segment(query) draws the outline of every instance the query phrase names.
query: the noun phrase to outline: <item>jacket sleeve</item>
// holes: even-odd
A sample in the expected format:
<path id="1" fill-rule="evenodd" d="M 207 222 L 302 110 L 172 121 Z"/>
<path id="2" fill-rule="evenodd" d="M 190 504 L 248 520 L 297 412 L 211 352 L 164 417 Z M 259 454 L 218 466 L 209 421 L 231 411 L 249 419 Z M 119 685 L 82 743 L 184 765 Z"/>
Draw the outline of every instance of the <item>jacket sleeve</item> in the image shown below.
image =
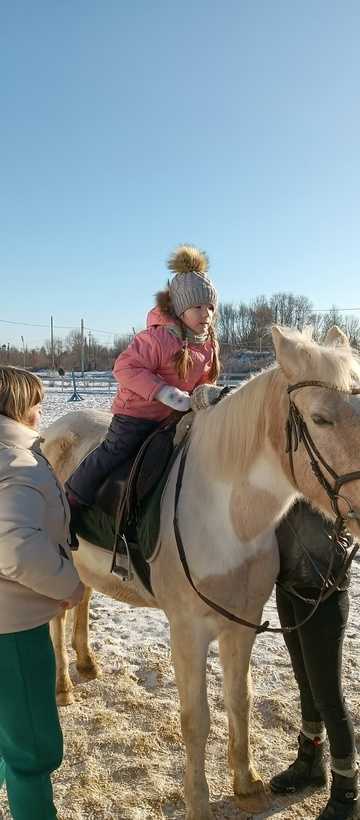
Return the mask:
<path id="1" fill-rule="evenodd" d="M 11 581 L 15 581 L 47 597 L 57 600 L 69 598 L 75 590 L 80 580 L 71 557 L 67 556 L 66 547 L 53 543 L 44 528 L 46 501 L 45 497 L 39 489 L 11 479 L 1 489 L 0 530 L 0 574 Z"/>
<path id="2" fill-rule="evenodd" d="M 137 334 L 132 342 L 125 351 L 120 354 L 116 360 L 113 372 L 116 379 L 122 387 L 135 393 L 148 401 L 152 401 L 159 390 L 165 383 L 164 380 L 156 374 L 161 365 L 161 345 L 155 330 L 150 331 L 146 330 Z"/>

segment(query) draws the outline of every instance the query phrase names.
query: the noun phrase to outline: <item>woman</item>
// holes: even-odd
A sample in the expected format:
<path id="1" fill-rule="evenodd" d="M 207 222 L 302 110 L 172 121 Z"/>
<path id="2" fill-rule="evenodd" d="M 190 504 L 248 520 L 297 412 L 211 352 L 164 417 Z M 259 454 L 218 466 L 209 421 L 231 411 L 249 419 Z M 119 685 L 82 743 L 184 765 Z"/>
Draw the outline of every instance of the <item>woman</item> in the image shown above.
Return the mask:
<path id="1" fill-rule="evenodd" d="M 47 461 L 41 453 L 37 428 L 40 418 L 43 389 L 39 379 L 27 371 L 8 366 L 0 366 L 0 755 L 0 778 L 6 784 L 11 813 L 15 820 L 51 820 L 57 816 L 53 800 L 50 773 L 60 765 L 62 758 L 62 735 L 55 701 L 55 662 L 49 631 L 49 621 L 63 609 L 75 606 L 82 599 L 83 587 L 72 561 L 68 544 L 69 510 L 64 493 Z"/>
<path id="2" fill-rule="evenodd" d="M 342 650 L 349 609 L 348 589 L 350 578 L 346 565 L 350 537 L 335 547 L 330 540 L 334 526 L 304 502 L 298 502 L 281 523 L 277 531 L 280 556 L 280 573 L 277 584 L 277 607 L 282 627 L 299 625 L 310 613 L 319 597 L 323 581 L 327 576 L 332 550 L 335 550 L 330 582 L 336 582 L 336 591 L 320 604 L 309 621 L 298 629 L 284 634 L 300 695 L 302 725 L 298 739 L 299 745 L 297 759 L 286 770 L 272 778 L 270 785 L 274 792 L 284 794 L 299 791 L 308 786 L 321 786 L 327 783 L 327 775 L 324 757 L 324 746 L 327 733 L 330 747 L 332 778 L 331 797 L 317 820 L 354 820 L 360 817 L 358 794 L 358 776 L 353 724 L 345 703 L 342 688 Z"/>

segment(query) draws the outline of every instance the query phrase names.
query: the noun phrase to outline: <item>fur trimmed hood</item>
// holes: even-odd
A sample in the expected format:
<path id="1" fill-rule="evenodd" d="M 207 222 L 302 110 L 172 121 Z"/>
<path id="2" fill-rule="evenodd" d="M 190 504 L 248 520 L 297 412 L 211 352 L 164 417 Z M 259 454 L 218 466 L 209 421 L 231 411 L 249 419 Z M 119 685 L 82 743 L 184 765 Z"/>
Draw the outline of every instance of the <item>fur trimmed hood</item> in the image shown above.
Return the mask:
<path id="1" fill-rule="evenodd" d="M 172 326 L 180 324 L 176 321 L 176 317 L 164 312 L 159 306 L 157 306 L 148 312 L 146 324 L 147 329 L 158 326 Z"/>

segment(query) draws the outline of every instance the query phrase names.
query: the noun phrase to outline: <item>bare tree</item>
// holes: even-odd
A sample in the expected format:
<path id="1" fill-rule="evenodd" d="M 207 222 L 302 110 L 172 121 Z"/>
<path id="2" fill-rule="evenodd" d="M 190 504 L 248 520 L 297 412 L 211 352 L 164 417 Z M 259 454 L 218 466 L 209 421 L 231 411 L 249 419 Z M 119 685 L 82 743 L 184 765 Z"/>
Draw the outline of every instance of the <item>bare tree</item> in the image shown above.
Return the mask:
<path id="1" fill-rule="evenodd" d="M 358 318 L 350 315 L 346 317 L 343 326 L 345 332 L 349 339 L 351 346 L 360 349 L 360 322 Z"/>

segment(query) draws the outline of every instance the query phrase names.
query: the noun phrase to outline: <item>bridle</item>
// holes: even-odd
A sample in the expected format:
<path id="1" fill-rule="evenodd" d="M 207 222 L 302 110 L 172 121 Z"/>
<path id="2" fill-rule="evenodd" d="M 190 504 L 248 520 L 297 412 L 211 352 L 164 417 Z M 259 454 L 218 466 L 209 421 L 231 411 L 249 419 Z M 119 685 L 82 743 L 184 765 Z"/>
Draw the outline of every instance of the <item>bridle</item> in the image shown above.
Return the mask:
<path id="1" fill-rule="evenodd" d="M 312 470 L 317 479 L 328 495 L 336 518 L 334 529 L 334 537 L 330 537 L 333 547 L 328 569 L 317 600 L 309 615 L 299 624 L 293 627 L 270 627 L 269 621 L 259 624 L 255 624 L 232 613 L 210 599 L 198 590 L 192 578 L 180 532 L 178 516 L 178 505 L 190 438 L 189 433 L 182 445 L 182 451 L 176 483 L 174 511 L 174 531 L 180 560 L 189 583 L 203 602 L 228 620 L 253 629 L 258 634 L 263 632 L 282 633 L 297 630 L 310 620 L 320 604 L 336 590 L 342 582 L 359 546 L 355 544 L 333 583 L 328 587 L 334 560 L 334 552 L 337 545 L 343 547 L 346 537 L 345 521 L 351 518 L 360 520 L 360 511 L 354 510 L 348 497 L 340 493 L 342 486 L 352 481 L 360 479 L 360 469 L 340 476 L 336 472 L 325 460 L 314 443 L 304 419 L 291 395 L 294 391 L 306 387 L 319 387 L 353 395 L 360 395 L 360 387 L 347 391 L 318 380 L 307 380 L 288 386 L 289 410 L 286 425 L 286 451 L 289 456 L 290 469 L 295 486 L 299 489 L 295 474 L 293 453 L 298 450 L 299 444 L 303 443 L 309 457 Z M 342 513 L 339 506 L 339 500 L 345 501 L 348 506 L 348 514 Z M 326 475 L 324 469 L 334 481 L 333 487 Z M 222 398 L 222 394 L 216 401 Z"/>
<path id="2" fill-rule="evenodd" d="M 306 387 L 319 387 L 351 395 L 360 395 L 360 388 L 354 388 L 348 391 L 340 389 L 320 380 L 308 380 L 289 385 L 287 390 L 289 398 L 289 412 L 286 426 L 287 442 L 286 451 L 289 455 L 290 470 L 295 485 L 299 490 L 295 474 L 293 453 L 298 450 L 299 444 L 303 443 L 308 455 L 313 473 L 329 497 L 333 511 L 336 516 L 335 527 L 335 533 L 344 531 L 345 521 L 352 518 L 360 519 L 360 512 L 353 509 L 350 499 L 339 491 L 345 484 L 360 479 L 360 470 L 345 474 L 339 476 L 320 453 L 308 429 L 307 425 L 294 400 L 290 395 L 296 390 Z M 339 500 L 348 505 L 348 513 L 344 513 L 340 511 Z M 334 484 L 327 478 L 324 471 L 333 479 Z"/>

